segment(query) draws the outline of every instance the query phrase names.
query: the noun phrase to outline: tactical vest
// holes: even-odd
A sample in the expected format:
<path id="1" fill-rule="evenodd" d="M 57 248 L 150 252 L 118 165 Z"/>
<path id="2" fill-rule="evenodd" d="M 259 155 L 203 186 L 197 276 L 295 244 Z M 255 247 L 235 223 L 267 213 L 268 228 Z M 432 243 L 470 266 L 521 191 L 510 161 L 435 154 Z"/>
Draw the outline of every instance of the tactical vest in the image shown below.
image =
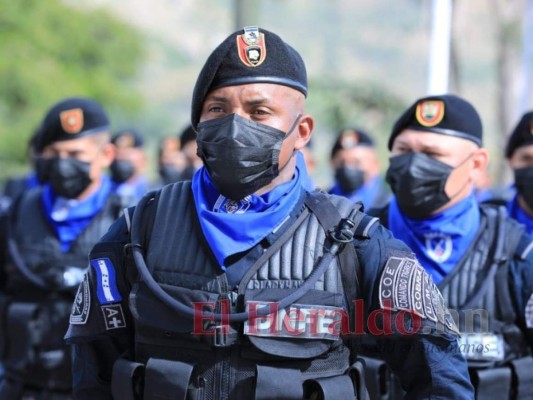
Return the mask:
<path id="1" fill-rule="evenodd" d="M 114 395 L 125 399 L 123 378 L 131 379 L 137 366 L 145 366 L 144 399 L 167 398 L 179 399 L 272 398 L 303 399 L 304 381 L 310 389 L 315 385 L 340 394 L 340 398 L 355 397 L 353 383 L 348 374 L 350 370 L 350 349 L 339 336 L 325 328 L 335 317 L 336 311 L 347 310 L 338 259 L 334 258 L 323 275 L 308 292 L 281 317 L 282 321 L 264 318 L 258 323 L 224 323 L 202 318 L 201 312 L 193 318 L 184 317 L 156 298 L 141 279 L 134 282 L 130 296 L 130 308 L 135 320 L 135 363 L 124 369 L 124 364 L 115 364 L 113 383 Z M 189 181 L 164 187 L 157 197 L 153 228 L 148 243 L 144 243 L 146 263 L 153 278 L 175 299 L 184 304 L 210 305 L 215 312 L 233 312 L 278 301 L 291 293 L 308 278 L 324 252 L 326 235 L 315 215 L 304 210 L 292 235 L 273 253 L 261 258 L 244 276 L 238 287 L 230 288 L 225 275 L 217 264 L 203 236 L 196 212 Z M 290 312 L 297 309 L 304 316 L 323 313 L 323 326 L 313 326 L 305 317 L 293 326 L 287 319 Z M 354 207 L 353 203 L 338 197 L 330 197 L 339 213 L 346 216 Z"/>
<path id="2" fill-rule="evenodd" d="M 482 203 L 480 227 L 467 252 L 449 275 L 440 283 L 439 288 L 461 332 L 459 343 L 460 349 L 467 359 L 472 382 L 476 390 L 476 399 L 481 400 L 496 398 L 500 399 L 529 398 L 533 395 L 533 381 L 530 374 L 533 369 L 533 361 L 530 348 L 522 331 L 516 324 L 517 317 L 511 297 L 509 282 L 509 263 L 520 252 L 516 251 L 524 237 L 524 226 L 509 218 L 504 208 Z M 388 382 L 367 382 L 370 393 L 379 393 L 379 387 L 388 387 L 390 392 L 381 398 L 392 399 L 402 398 L 401 390 L 396 379 L 388 377 Z M 374 372 L 384 369 L 384 364 L 370 358 L 366 365 L 374 364 Z M 382 222 L 388 220 L 387 209 L 382 210 L 380 217 Z M 388 375 L 381 371 L 382 376 Z"/>
<path id="3" fill-rule="evenodd" d="M 25 385 L 29 387 L 66 391 L 71 387 L 71 368 L 70 351 L 64 342 L 63 336 L 68 327 L 69 316 L 76 288 L 82 278 L 87 265 L 89 252 L 96 241 L 105 233 L 120 211 L 115 196 L 110 196 L 102 211 L 94 217 L 89 225 L 74 242 L 68 252 L 61 252 L 61 245 L 52 225 L 43 211 L 40 188 L 36 188 L 21 197 L 14 207 L 8 230 L 8 251 L 10 260 L 6 266 L 5 296 L 0 299 L 6 309 L 1 321 L 3 329 L 0 333 L 0 357 L 8 375 L 12 372 L 19 380 L 22 374 Z"/>

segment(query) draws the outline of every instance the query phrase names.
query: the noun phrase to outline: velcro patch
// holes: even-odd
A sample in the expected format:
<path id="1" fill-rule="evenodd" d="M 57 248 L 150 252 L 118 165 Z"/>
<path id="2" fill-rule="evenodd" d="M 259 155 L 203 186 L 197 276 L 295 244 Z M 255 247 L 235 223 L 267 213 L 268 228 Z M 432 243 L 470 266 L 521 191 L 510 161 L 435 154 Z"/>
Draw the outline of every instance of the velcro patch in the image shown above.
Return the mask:
<path id="1" fill-rule="evenodd" d="M 97 258 L 95 259 L 91 259 L 90 262 L 95 271 L 97 280 L 97 286 L 96 291 L 98 300 L 100 304 L 107 304 L 119 302 L 122 298 L 117 288 L 116 279 L 115 268 L 110 259 L 108 258 Z"/>
<path id="2" fill-rule="evenodd" d="M 124 315 L 121 304 L 114 304 L 110 305 L 101 306 L 102 311 L 104 316 L 104 321 L 106 326 L 106 330 L 109 330 L 121 328 L 126 328 L 126 323 Z"/>
<path id="3" fill-rule="evenodd" d="M 286 310 L 277 308 L 277 303 L 256 301 L 249 301 L 247 304 L 247 310 L 251 315 L 256 314 L 258 310 L 264 307 L 269 307 L 270 314 L 254 318 L 249 318 L 244 325 L 244 334 L 253 336 L 272 337 L 280 337 L 296 339 L 303 339 L 338 340 L 342 326 L 342 318 L 345 313 L 343 309 L 338 307 L 318 305 L 307 305 L 293 304 Z"/>
<path id="4" fill-rule="evenodd" d="M 396 311 L 402 310 L 411 312 L 422 318 L 437 322 L 446 327 L 455 333 L 459 333 L 458 329 L 449 311 L 446 306 L 439 290 L 429 275 L 419 263 L 416 259 L 407 258 L 391 257 L 388 260 L 382 273 L 379 286 L 379 296 L 381 308 Z"/>
<path id="5" fill-rule="evenodd" d="M 78 289 L 73 303 L 69 320 L 70 324 L 77 325 L 81 325 L 86 324 L 89 316 L 90 306 L 91 300 L 90 293 L 90 289 L 88 277 L 88 273 L 85 273 L 83 280 L 78 287 Z"/>

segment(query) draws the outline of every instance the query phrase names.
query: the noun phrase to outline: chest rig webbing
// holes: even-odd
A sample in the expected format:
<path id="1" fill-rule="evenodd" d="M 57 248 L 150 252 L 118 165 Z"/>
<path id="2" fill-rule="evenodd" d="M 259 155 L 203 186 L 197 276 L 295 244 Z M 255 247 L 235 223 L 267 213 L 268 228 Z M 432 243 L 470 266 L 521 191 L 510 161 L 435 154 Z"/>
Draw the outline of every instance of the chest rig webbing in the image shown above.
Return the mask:
<path id="1" fill-rule="evenodd" d="M 278 326 L 262 335 L 240 322 L 209 321 L 199 325 L 198 315 L 183 315 L 156 297 L 143 278 L 134 282 L 130 299 L 130 307 L 135 320 L 135 360 L 146 365 L 145 384 L 164 392 L 165 383 L 160 380 L 153 384 L 153 370 L 157 364 L 159 370 L 172 370 L 188 382 L 187 388 L 168 388 L 168 392 L 176 393 L 182 391 L 204 398 L 260 398 L 262 382 L 277 380 L 286 398 L 302 398 L 303 382 L 307 380 L 343 376 L 350 366 L 350 350 L 338 336 L 325 334 L 320 328 L 311 335 L 297 337 L 283 334 L 283 326 Z M 305 207 L 297 219 L 248 271 L 237 288 L 229 288 L 225 275 L 218 266 L 203 237 L 195 210 L 189 183 L 179 183 L 162 189 L 154 199 L 157 205 L 148 244 L 144 243 L 147 269 L 153 279 L 173 300 L 189 307 L 193 304 L 211 305 L 211 311 L 235 314 L 243 314 L 250 302 L 281 302 L 311 280 L 327 247 L 327 236 L 316 216 Z M 310 312 L 324 310 L 347 310 L 342 275 L 337 257 L 325 264 L 325 271 L 291 306 Z M 355 205 L 351 202 L 335 197 L 330 200 L 341 215 L 348 215 Z M 132 230 L 132 240 L 135 246 L 135 222 L 141 219 L 134 216 Z M 210 334 L 197 334 L 199 327 L 208 330 Z M 360 223 L 364 213 L 353 212 Z M 144 227 L 139 237 L 148 238 Z M 375 219 L 367 219 L 365 223 L 373 223 Z M 350 267 L 355 268 L 353 256 Z"/>

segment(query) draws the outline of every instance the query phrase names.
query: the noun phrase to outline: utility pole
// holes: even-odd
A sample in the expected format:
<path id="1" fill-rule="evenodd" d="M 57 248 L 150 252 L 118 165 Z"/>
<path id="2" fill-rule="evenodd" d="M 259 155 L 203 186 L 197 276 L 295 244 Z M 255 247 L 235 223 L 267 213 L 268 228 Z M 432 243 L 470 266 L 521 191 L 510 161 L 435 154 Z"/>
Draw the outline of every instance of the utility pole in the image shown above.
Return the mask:
<path id="1" fill-rule="evenodd" d="M 533 0 L 526 0 L 524 17 L 523 17 L 522 40 L 522 51 L 519 89 L 518 102 L 518 109 L 519 115 L 516 116 L 515 120 L 517 120 L 527 111 L 531 109 L 530 100 L 531 102 L 531 97 L 530 93 L 533 89 L 533 17 Z"/>
<path id="2" fill-rule="evenodd" d="M 431 0 L 431 32 L 429 58 L 428 91 L 429 95 L 443 94 L 448 92 L 450 60 L 451 27 L 452 21 L 452 0 Z"/>
<path id="3" fill-rule="evenodd" d="M 259 0 L 234 0 L 235 22 L 235 30 L 239 30 L 244 28 L 246 26 L 256 26 L 260 25 L 259 16 Z"/>

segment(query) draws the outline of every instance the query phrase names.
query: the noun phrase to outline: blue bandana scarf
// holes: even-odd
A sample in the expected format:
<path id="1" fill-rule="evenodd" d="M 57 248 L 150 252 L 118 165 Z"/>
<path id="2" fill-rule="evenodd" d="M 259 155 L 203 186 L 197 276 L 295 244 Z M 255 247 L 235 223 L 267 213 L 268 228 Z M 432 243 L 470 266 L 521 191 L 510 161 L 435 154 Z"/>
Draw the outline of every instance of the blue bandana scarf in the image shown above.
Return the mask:
<path id="1" fill-rule="evenodd" d="M 391 201 L 389 208 L 389 216 L 388 225 L 395 237 L 405 242 L 413 251 L 420 262 L 433 278 L 436 284 L 440 283 L 456 266 L 471 244 L 479 228 L 480 222 L 480 210 L 474 196 L 470 196 L 448 209 L 442 212 L 423 220 L 411 219 L 402 214 L 394 197 Z"/>
<path id="2" fill-rule="evenodd" d="M 42 200 L 46 214 L 55 229 L 61 244 L 62 251 L 66 253 L 76 239 L 87 227 L 95 215 L 103 209 L 108 197 L 112 191 L 112 181 L 107 177 L 103 177 L 99 188 L 87 198 L 81 201 L 59 197 L 54 193 L 49 184 L 43 185 Z"/>
<path id="3" fill-rule="evenodd" d="M 302 189 L 308 191 L 312 190 L 311 184 L 301 152 L 297 152 L 295 175 L 291 180 L 276 187 L 271 191 L 259 196 L 252 194 L 239 201 L 233 201 L 221 195 L 211 180 L 207 171 L 204 166 L 196 172 L 192 180 L 192 191 L 201 227 L 207 241 L 220 266 L 225 270 L 224 262 L 227 257 L 247 250 L 255 246 L 270 233 L 283 224 L 300 199 Z"/>
<path id="4" fill-rule="evenodd" d="M 515 194 L 513 198 L 507 203 L 507 209 L 509 213 L 510 217 L 525 225 L 527 233 L 530 235 L 533 235 L 533 216 L 528 215 L 522 208 L 518 202 L 517 194 Z"/>
<path id="5" fill-rule="evenodd" d="M 379 194 L 381 190 L 381 177 L 377 176 L 376 177 L 367 182 L 360 188 L 350 193 L 345 192 L 336 181 L 334 185 L 330 190 L 329 193 L 345 197 L 355 202 L 357 201 L 361 201 L 365 207 L 366 210 L 371 208 L 374 202 Z"/>

